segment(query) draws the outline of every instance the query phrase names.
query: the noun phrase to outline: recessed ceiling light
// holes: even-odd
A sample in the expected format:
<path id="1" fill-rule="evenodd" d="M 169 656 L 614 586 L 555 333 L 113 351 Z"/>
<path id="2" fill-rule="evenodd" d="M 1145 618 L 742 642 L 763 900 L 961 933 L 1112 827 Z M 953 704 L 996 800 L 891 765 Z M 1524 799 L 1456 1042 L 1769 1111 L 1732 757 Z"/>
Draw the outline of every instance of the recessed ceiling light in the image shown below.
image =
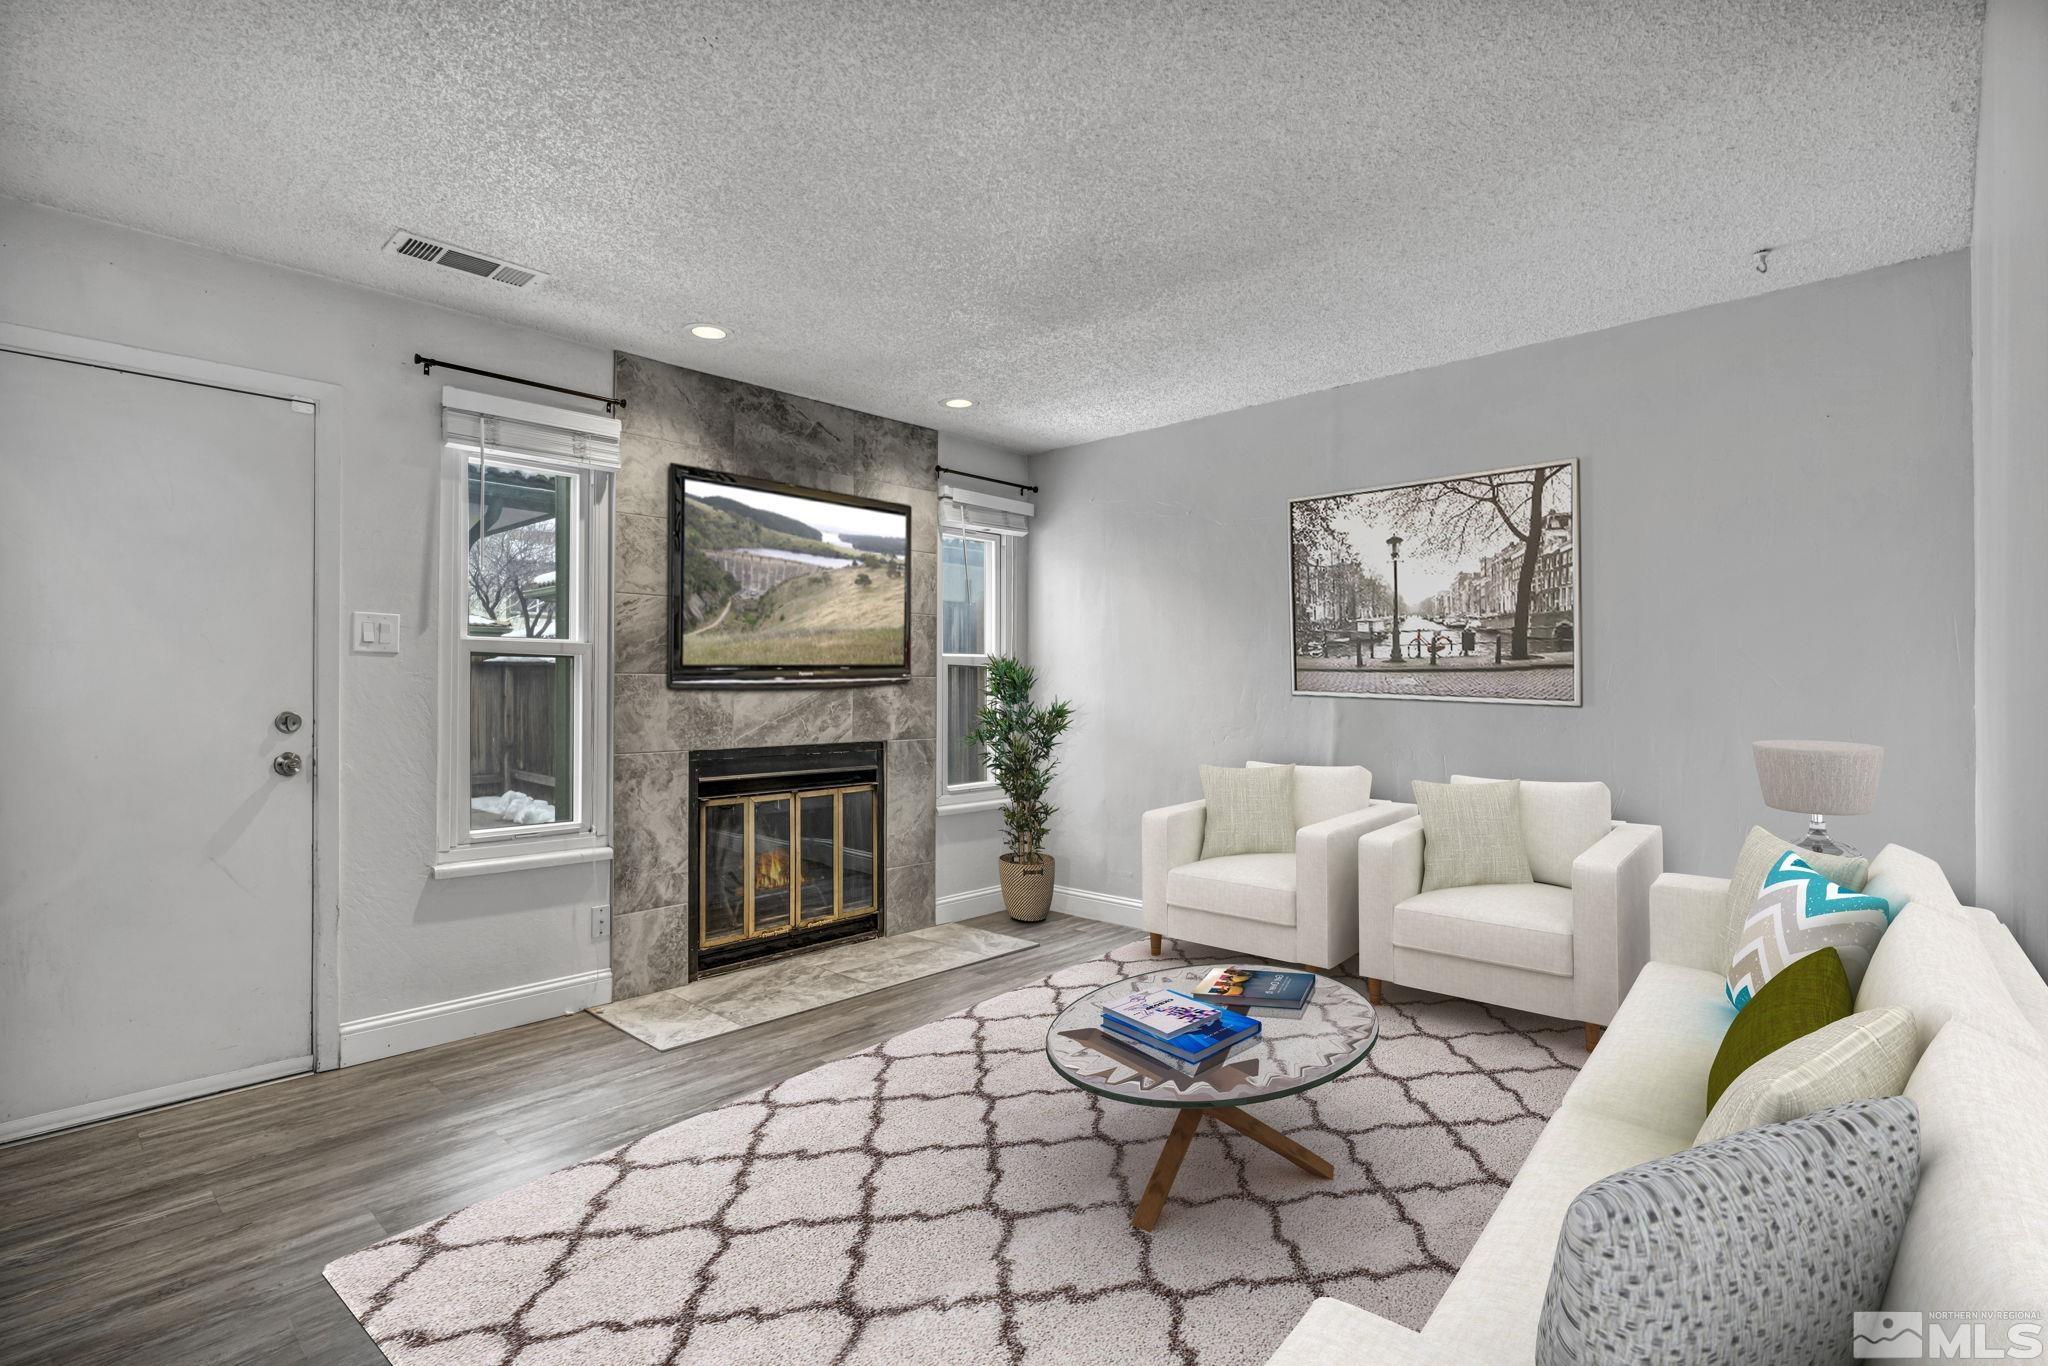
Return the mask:
<path id="1" fill-rule="evenodd" d="M 702 340 L 713 341 L 726 339 L 730 334 L 726 328 L 705 322 L 691 326 L 689 330 L 692 336 Z"/>
<path id="2" fill-rule="evenodd" d="M 974 406 L 973 400 L 964 398 L 952 398 L 944 401 L 944 406 L 956 409 L 962 409 Z"/>

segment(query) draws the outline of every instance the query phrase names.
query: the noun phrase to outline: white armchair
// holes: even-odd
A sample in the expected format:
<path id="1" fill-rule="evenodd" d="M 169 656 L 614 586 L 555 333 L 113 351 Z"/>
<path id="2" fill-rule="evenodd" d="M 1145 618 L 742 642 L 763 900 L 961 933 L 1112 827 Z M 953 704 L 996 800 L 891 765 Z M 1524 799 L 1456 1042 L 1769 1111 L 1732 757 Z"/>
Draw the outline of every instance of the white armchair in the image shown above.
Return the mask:
<path id="1" fill-rule="evenodd" d="M 1423 891 L 1425 840 L 1419 816 L 1378 828 L 1358 843 L 1359 969 L 1376 1001 L 1383 981 L 1585 1023 L 1590 1049 L 1649 956 L 1649 888 L 1662 872 L 1662 827 L 1614 821 L 1609 791 L 1603 783 L 1521 783 L 1522 833 L 1534 880 L 1528 883 L 1481 885 Z M 1453 782 L 1485 781 L 1455 776 Z"/>
<path id="2" fill-rule="evenodd" d="M 1371 774 L 1365 767 L 1296 767 L 1295 796 L 1296 841 L 1292 853 L 1244 854 L 1202 860 L 1206 803 L 1200 800 L 1144 812 L 1141 825 L 1144 922 L 1155 954 L 1168 936 L 1266 959 L 1333 969 L 1357 952 L 1357 844 L 1362 834 L 1413 815 L 1413 805 L 1370 798 Z"/>

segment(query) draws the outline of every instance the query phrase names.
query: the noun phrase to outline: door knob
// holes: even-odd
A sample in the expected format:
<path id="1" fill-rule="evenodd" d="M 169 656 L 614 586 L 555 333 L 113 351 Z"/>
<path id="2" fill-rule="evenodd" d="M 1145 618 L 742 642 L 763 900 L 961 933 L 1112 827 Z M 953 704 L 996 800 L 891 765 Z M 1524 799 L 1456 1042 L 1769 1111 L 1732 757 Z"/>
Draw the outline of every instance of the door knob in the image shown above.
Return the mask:
<path id="1" fill-rule="evenodd" d="M 286 752 L 274 757 L 271 766 L 274 772 L 283 777 L 295 777 L 302 769 L 302 759 L 298 753 Z"/>
<path id="2" fill-rule="evenodd" d="M 275 729 L 281 733 L 289 735 L 297 732 L 303 724 L 301 716 L 296 712 L 289 710 L 284 710 L 277 714 L 273 722 Z"/>

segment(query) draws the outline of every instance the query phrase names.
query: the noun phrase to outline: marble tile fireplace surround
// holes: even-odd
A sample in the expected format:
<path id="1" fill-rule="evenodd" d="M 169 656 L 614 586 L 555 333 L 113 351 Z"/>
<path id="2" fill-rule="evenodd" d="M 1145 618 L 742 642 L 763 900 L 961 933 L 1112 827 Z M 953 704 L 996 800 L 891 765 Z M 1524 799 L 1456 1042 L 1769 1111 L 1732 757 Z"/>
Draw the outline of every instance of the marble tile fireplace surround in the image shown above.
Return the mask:
<path id="1" fill-rule="evenodd" d="M 665 990 L 730 965 L 715 952 L 703 962 L 694 911 L 700 833 L 691 809 L 693 775 L 708 756 L 791 747 L 868 747 L 881 755 L 876 830 L 879 933 L 892 937 L 934 924 L 937 514 L 937 437 L 932 430 L 620 352 L 615 359 L 615 392 L 623 398 L 615 602 L 615 764 L 611 955 L 614 1000 Z M 666 678 L 669 467 L 677 463 L 903 503 L 911 506 L 912 669 L 907 682 L 840 688 L 673 689 Z M 763 904 L 756 878 L 757 929 Z"/>

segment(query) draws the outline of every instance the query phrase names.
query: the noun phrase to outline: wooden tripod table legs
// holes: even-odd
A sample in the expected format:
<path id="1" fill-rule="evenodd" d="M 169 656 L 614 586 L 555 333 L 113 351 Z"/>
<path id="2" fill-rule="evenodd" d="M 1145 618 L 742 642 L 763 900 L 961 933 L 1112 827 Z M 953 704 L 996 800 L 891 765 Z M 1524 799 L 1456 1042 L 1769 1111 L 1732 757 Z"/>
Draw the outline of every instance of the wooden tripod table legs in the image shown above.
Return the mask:
<path id="1" fill-rule="evenodd" d="M 1307 1148 L 1246 1113 L 1242 1107 L 1197 1107 L 1180 1110 L 1131 1219 L 1133 1226 L 1147 1232 L 1155 1228 L 1180 1167 L 1201 1120 L 1205 1115 L 1274 1151 L 1313 1176 L 1328 1180 L 1334 1175 L 1331 1164 Z"/>
<path id="2" fill-rule="evenodd" d="M 1330 1163 L 1307 1148 L 1236 1107 L 1224 1107 L 1204 1111 L 1216 1120 L 1286 1158 L 1302 1170 L 1322 1179 L 1332 1179 L 1334 1172 Z"/>
<path id="3" fill-rule="evenodd" d="M 1195 1135 L 1203 1110 L 1190 1108 L 1179 1112 L 1132 1217 L 1132 1226 L 1148 1232 L 1155 1227 L 1183 1159 Z"/>

